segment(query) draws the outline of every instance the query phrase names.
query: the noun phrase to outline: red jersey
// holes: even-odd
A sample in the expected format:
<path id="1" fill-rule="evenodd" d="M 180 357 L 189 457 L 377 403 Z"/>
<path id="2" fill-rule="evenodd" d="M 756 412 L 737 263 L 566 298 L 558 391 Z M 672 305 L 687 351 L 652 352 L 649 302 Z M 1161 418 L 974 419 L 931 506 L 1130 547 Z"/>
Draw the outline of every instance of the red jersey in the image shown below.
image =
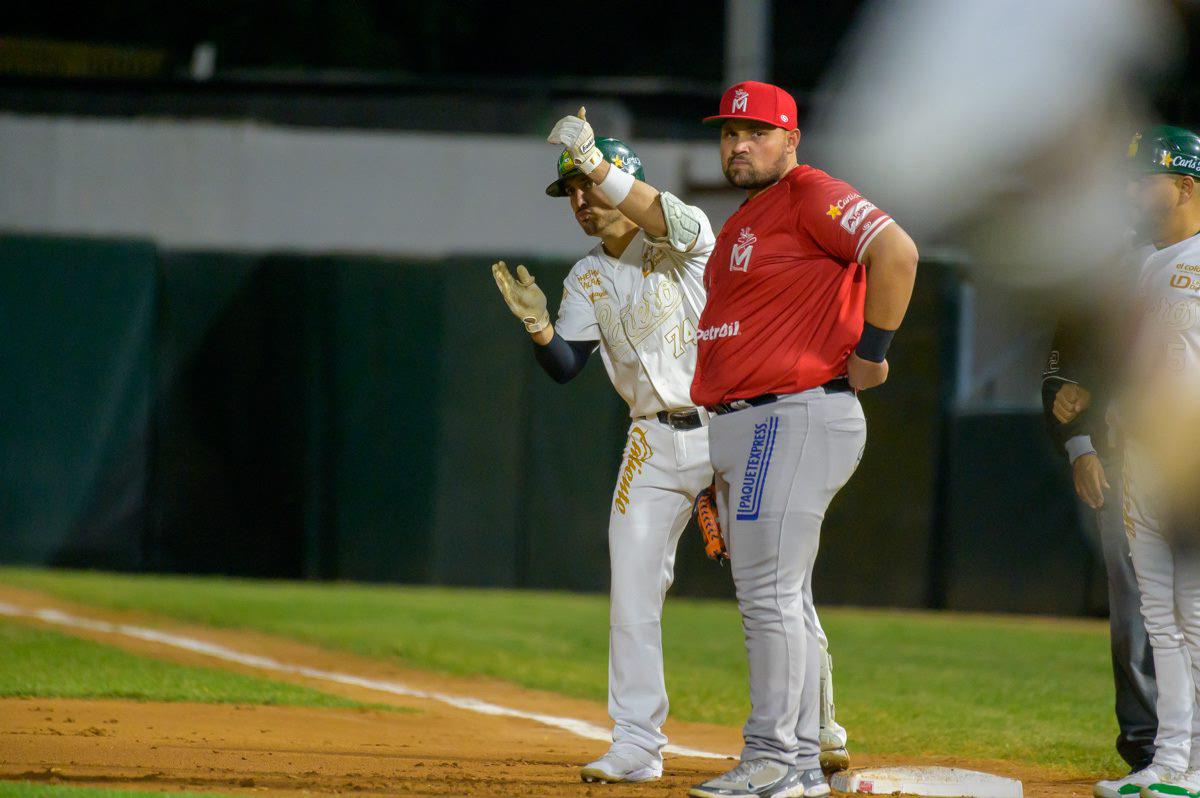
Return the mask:
<path id="1" fill-rule="evenodd" d="M 706 266 L 705 281 L 708 294 L 697 332 L 698 356 L 690 397 L 698 405 L 705 406 L 772 393 L 797 393 L 846 374 L 845 361 L 862 336 L 866 273 L 859 260 L 869 243 L 893 220 L 846 183 L 810 166 L 799 165 L 775 184 L 745 202 L 724 224 Z"/>

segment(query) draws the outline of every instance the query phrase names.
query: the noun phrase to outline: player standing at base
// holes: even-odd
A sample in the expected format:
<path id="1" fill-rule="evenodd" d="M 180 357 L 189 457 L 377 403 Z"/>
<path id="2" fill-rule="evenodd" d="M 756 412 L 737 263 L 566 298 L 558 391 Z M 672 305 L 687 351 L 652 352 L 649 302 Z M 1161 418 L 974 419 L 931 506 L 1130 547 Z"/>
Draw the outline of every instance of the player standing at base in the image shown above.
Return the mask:
<path id="1" fill-rule="evenodd" d="M 695 326 L 706 298 L 701 277 L 715 236 L 703 212 L 644 182 L 643 164 L 635 152 L 618 139 L 595 139 L 582 110 L 556 124 L 551 141 L 586 140 L 587 159 L 580 168 L 569 147 L 558 159 L 558 177 L 545 191 L 552 197 L 568 197 L 574 218 L 585 233 L 601 240 L 568 274 L 556 323 L 551 325 L 545 296 L 524 266 L 518 266 L 515 280 L 502 260 L 491 268 L 507 304 L 531 334 L 538 363 L 557 381 L 564 384 L 578 374 L 597 347 L 614 387 L 630 406 L 631 424 L 610 512 L 609 545 L 611 568 L 609 664 L 609 711 L 614 723 L 611 750 L 582 769 L 583 781 L 634 782 L 660 778 L 666 738 L 661 729 L 668 711 L 662 659 L 661 614 L 665 594 L 671 584 L 678 540 L 688 521 L 695 496 L 712 481 L 708 452 L 707 412 L 693 407 L 688 394 L 695 361 Z"/>
<path id="2" fill-rule="evenodd" d="M 1162 126 L 1134 137 L 1127 156 L 1137 176 L 1130 181 L 1128 195 L 1138 217 L 1138 230 L 1147 235 L 1156 249 L 1143 263 L 1138 284 L 1138 299 L 1142 314 L 1134 346 L 1126 391 L 1113 415 L 1121 432 L 1124 452 L 1123 486 L 1125 526 L 1141 599 L 1141 609 L 1153 653 L 1157 695 L 1158 726 L 1152 764 L 1121 779 L 1097 782 L 1093 793 L 1100 798 L 1115 798 L 1139 794 L 1146 798 L 1194 795 L 1200 790 L 1200 519 L 1182 510 L 1163 488 L 1171 466 L 1156 461 L 1147 443 L 1156 423 L 1146 412 L 1171 414 L 1171 408 L 1200 406 L 1200 136 L 1180 128 Z M 1195 429 L 1171 429 L 1174 436 L 1194 436 Z M 1156 408 L 1145 408 L 1145 395 L 1153 396 Z"/>
<path id="3" fill-rule="evenodd" d="M 746 81 L 730 88 L 721 99 L 720 113 L 704 122 L 720 124 L 720 158 L 727 181 L 748 193 L 745 203 L 724 223 L 706 267 L 708 301 L 699 323 L 697 364 L 691 398 L 716 414 L 709 428 L 718 506 L 725 531 L 749 658 L 751 711 L 743 731 L 745 742 L 739 766 L 690 790 L 698 798 L 782 798 L 827 795 L 830 789 L 819 766 L 819 631 L 813 622 L 812 576 L 823 518 L 830 501 L 855 471 L 865 445 L 866 423 L 855 392 L 881 384 L 887 376 L 886 350 L 908 307 L 919 257 L 911 239 L 892 219 L 847 184 L 796 160 L 799 141 L 794 98 L 777 86 Z"/>

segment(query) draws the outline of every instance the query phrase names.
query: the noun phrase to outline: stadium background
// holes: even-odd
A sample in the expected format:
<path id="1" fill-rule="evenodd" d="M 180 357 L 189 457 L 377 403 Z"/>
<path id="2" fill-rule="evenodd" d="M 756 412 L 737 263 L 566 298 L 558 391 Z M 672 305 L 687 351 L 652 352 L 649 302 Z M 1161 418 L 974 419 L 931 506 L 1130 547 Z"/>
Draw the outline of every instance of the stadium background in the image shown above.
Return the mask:
<path id="1" fill-rule="evenodd" d="M 720 176 L 711 132 L 697 124 L 732 78 L 767 77 L 794 91 L 805 114 L 859 3 L 608 3 L 595 9 L 595 23 L 620 46 L 582 48 L 570 13 L 493 3 L 175 3 L 167 14 L 138 2 L 111 2 L 74 18 L 41 4 L 16 4 L 0 23 L 0 461 L 0 562 L 119 570 L 603 591 L 607 585 L 605 520 L 626 424 L 621 404 L 596 365 L 567 389 L 542 376 L 486 272 L 493 259 L 524 263 L 550 288 L 590 245 L 561 207 L 542 195 L 556 154 L 542 139 L 555 118 L 585 102 L 599 130 L 628 140 L 644 156 L 648 179 L 702 206 L 718 224 L 738 201 Z M 1043 434 L 1037 393 L 1056 297 L 991 282 L 944 241 L 920 241 L 923 257 L 915 301 L 892 359 L 893 379 L 863 398 L 872 429 L 863 467 L 829 512 L 816 586 L 819 603 L 1081 614 L 1104 610 L 1103 570 L 1066 476 Z M 1179 124 L 1200 124 L 1194 47 L 1181 66 L 1150 88 L 1159 114 Z M 695 536 L 681 547 L 676 593 L 730 596 L 727 572 L 706 565 Z M 1197 41 L 1196 5 L 1180 5 L 1190 43 Z"/>

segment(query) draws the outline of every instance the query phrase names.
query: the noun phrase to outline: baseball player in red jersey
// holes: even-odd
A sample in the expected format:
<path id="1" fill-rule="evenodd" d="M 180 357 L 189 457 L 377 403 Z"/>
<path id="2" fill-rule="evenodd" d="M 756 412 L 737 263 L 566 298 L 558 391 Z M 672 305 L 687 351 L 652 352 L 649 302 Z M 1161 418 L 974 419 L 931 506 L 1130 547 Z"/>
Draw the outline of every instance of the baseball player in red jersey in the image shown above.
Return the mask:
<path id="1" fill-rule="evenodd" d="M 866 423 L 855 392 L 882 384 L 887 378 L 886 350 L 908 307 L 919 257 L 911 238 L 886 214 L 846 183 L 796 160 L 799 141 L 794 98 L 774 85 L 746 81 L 730 88 L 722 98 L 719 114 L 704 121 L 720 125 L 722 167 L 729 183 L 747 191 L 747 199 L 720 230 L 706 269 L 707 304 L 699 322 L 697 365 L 691 393 L 694 402 L 716 413 L 709 430 L 719 513 L 724 527 L 749 656 L 751 711 L 743 730 L 745 743 L 739 766 L 690 790 L 698 798 L 782 798 L 826 795 L 830 792 L 818 760 L 819 648 L 811 586 L 822 521 L 830 501 L 856 469 L 866 442 Z"/>

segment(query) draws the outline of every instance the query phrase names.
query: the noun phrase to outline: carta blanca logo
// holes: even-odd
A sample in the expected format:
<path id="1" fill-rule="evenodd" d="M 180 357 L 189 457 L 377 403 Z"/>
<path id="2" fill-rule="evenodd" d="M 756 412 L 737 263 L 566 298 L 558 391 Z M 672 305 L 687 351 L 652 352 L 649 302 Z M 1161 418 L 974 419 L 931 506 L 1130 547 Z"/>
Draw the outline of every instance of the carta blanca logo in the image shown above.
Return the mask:
<path id="1" fill-rule="evenodd" d="M 1160 157 L 1160 163 L 1162 167 L 1169 168 L 1181 168 L 1195 171 L 1200 168 L 1200 157 L 1193 155 L 1173 155 L 1165 150 Z"/>
<path id="2" fill-rule="evenodd" d="M 764 488 L 780 418 L 773 416 L 764 421 L 755 424 L 747 463 L 739 490 L 736 519 L 740 521 L 751 521 L 758 520 L 762 503 Z"/>

